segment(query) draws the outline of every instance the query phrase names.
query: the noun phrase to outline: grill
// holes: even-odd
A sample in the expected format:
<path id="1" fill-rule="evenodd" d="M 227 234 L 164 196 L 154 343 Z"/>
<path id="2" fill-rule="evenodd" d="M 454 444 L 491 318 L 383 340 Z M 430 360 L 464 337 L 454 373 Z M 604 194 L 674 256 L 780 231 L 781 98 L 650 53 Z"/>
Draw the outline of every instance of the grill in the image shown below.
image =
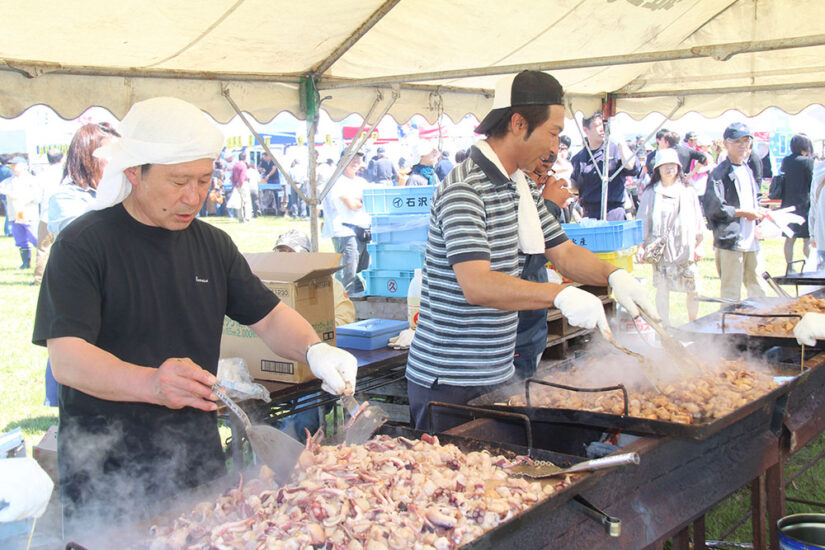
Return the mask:
<path id="1" fill-rule="evenodd" d="M 711 338 L 713 339 L 724 338 L 753 350 L 763 350 L 774 346 L 791 347 L 799 346 L 792 334 L 785 336 L 771 336 L 750 334 L 740 325 L 742 321 L 748 318 L 800 318 L 800 315 L 784 314 L 768 314 L 762 312 L 776 305 L 788 302 L 788 298 L 762 298 L 758 302 L 765 305 L 763 311 L 739 311 L 736 306 L 728 306 L 706 316 L 680 326 L 677 330 L 685 337 L 693 339 Z M 816 298 L 825 298 L 825 288 L 821 288 L 809 294 Z M 825 342 L 818 341 L 817 347 L 825 346 Z"/>
<path id="2" fill-rule="evenodd" d="M 794 371 L 778 371 L 777 374 L 792 375 L 791 379 L 769 392 L 724 416 L 711 421 L 686 424 L 628 416 L 628 390 L 622 385 L 594 388 L 584 388 L 561 385 L 538 378 L 530 378 L 522 382 L 498 388 L 471 401 L 471 405 L 505 412 L 522 414 L 530 418 L 532 422 L 544 425 L 558 425 L 596 427 L 605 430 L 616 430 L 637 435 L 648 435 L 700 440 L 705 439 L 764 407 L 773 408 L 771 424 L 774 434 L 779 431 L 790 391 L 797 384 L 808 376 L 808 371 L 800 373 L 798 368 Z M 576 392 L 592 392 L 621 391 L 624 399 L 624 414 L 620 415 L 580 410 L 532 406 L 530 391 L 537 386 L 550 386 Z M 507 404 L 509 399 L 516 395 L 523 395 L 527 406 L 516 406 Z M 573 365 L 571 360 L 561 367 Z M 553 373 L 545 372 L 546 377 Z"/>
<path id="3" fill-rule="evenodd" d="M 149 526 L 173 519 L 199 502 L 216 497 L 228 489 L 238 485 L 240 474 L 236 472 L 179 496 L 172 501 L 157 503 L 156 510 L 162 510 L 159 515 L 150 520 L 123 525 L 106 533 L 76 535 L 71 547 L 76 549 L 91 548 L 122 547 L 129 545 L 128 541 L 139 541 L 147 539 Z M 593 488 L 605 472 L 599 471 L 575 476 L 571 485 L 545 497 L 526 510 L 488 531 L 484 535 L 461 547 L 467 549 L 501 547 L 513 538 L 520 536 L 520 531 L 526 523 L 541 522 L 559 507 L 571 501 L 577 509 L 591 516 L 598 516 L 600 512 L 578 496 L 580 492 Z M 560 466 L 569 466 L 585 459 L 584 458 L 520 445 L 491 443 L 464 437 L 438 434 L 441 444 L 453 443 L 464 452 L 485 451 L 510 458 L 521 455 L 531 456 L 535 460 L 550 461 Z M 419 439 L 423 433 L 400 425 L 385 425 L 378 432 L 395 437 L 401 436 L 410 439 Z M 616 532 L 619 521 L 602 515 L 602 520 Z M 245 478 L 255 475 L 256 467 L 249 467 L 242 472 Z M 529 434 L 529 418 L 520 418 L 525 425 Z"/>

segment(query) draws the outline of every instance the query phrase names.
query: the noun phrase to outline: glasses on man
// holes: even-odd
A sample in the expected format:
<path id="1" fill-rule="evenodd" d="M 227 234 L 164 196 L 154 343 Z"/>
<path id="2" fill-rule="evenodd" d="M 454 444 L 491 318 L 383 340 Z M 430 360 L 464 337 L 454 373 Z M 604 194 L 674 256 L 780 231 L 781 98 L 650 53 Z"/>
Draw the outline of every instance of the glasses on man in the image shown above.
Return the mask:
<path id="1" fill-rule="evenodd" d="M 752 142 L 752 137 L 742 137 L 744 138 L 732 139 L 727 139 L 726 141 L 731 144 L 740 147 L 744 147 L 749 146 Z"/>

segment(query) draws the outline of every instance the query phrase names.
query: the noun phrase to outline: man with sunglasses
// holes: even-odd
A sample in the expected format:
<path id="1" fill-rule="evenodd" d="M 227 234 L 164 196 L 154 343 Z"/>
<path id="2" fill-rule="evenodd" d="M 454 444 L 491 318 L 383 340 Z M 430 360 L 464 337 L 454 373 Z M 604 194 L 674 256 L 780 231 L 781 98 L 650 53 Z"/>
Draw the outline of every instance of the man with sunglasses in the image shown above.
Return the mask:
<path id="1" fill-rule="evenodd" d="M 710 174 L 706 191 L 703 200 L 703 207 L 713 232 L 717 268 L 720 277 L 722 298 L 740 300 L 743 282 L 750 298 L 765 296 L 759 280 L 757 265 L 759 244 L 755 234 L 756 223 L 767 215 L 767 211 L 759 206 L 759 183 L 747 161 L 753 137 L 749 129 L 744 123 L 734 122 L 725 129 L 723 136 L 727 157 Z"/>

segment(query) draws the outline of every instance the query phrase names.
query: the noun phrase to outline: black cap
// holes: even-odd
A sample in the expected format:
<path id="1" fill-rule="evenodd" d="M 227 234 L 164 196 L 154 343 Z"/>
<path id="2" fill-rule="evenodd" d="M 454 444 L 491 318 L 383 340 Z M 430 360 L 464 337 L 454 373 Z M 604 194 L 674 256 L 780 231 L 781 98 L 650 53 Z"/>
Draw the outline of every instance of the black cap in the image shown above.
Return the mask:
<path id="1" fill-rule="evenodd" d="M 745 137 L 753 137 L 747 125 L 741 122 L 734 122 L 729 125 L 725 130 L 723 134 L 723 138 L 726 139 L 736 140 Z"/>
<path id="2" fill-rule="evenodd" d="M 688 131 L 685 136 L 685 141 L 688 141 L 692 139 L 696 139 L 698 137 L 697 136 L 696 132 L 692 131 Z"/>
<path id="3" fill-rule="evenodd" d="M 563 105 L 563 89 L 561 85 L 552 75 L 539 71 L 526 70 L 514 75 L 510 75 L 501 79 L 496 85 L 493 108 L 484 118 L 474 132 L 481 134 L 487 134 L 501 119 L 510 107 L 528 105 Z"/>

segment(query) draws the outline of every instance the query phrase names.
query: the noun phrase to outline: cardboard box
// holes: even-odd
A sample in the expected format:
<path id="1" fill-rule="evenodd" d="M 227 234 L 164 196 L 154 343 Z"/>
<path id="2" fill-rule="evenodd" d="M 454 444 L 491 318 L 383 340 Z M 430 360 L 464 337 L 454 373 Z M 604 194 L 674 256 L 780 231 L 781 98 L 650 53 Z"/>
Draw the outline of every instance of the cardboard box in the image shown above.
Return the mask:
<path id="1" fill-rule="evenodd" d="M 38 444 L 33 447 L 33 457 L 43 469 L 51 478 L 57 489 L 59 478 L 57 468 L 57 426 L 51 426 L 44 435 Z"/>
<path id="2" fill-rule="evenodd" d="M 335 345 L 335 328 L 334 299 L 332 285 L 332 274 L 340 268 L 341 255 L 330 253 L 290 253 L 270 252 L 244 255 L 254 273 L 285 303 L 302 315 L 313 327 L 322 341 Z M 244 359 L 253 378 L 291 383 L 304 382 L 314 377 L 307 364 L 277 356 L 250 328 L 225 317 L 220 352 L 220 358 L 239 357 Z"/>

